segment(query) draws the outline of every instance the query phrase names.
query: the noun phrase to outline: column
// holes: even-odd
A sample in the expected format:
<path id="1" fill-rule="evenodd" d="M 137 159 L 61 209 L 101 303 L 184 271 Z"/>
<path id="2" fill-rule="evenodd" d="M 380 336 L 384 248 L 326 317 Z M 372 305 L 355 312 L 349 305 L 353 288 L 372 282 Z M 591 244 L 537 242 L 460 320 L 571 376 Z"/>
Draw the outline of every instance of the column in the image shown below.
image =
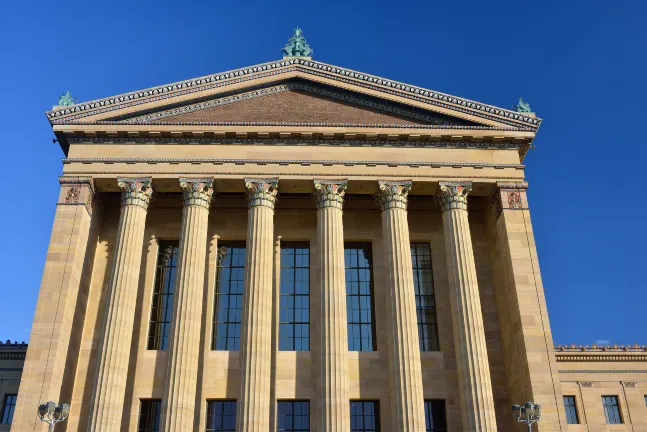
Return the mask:
<path id="1" fill-rule="evenodd" d="M 348 381 L 348 349 L 344 246 L 343 223 L 343 197 L 348 184 L 345 180 L 314 180 L 314 196 L 317 208 L 317 245 L 320 257 L 320 268 L 319 277 L 321 297 L 321 380 L 320 385 L 322 410 L 320 431 L 325 432 L 335 432 L 348 431 L 350 427 L 350 411 Z"/>
<path id="2" fill-rule="evenodd" d="M 240 366 L 241 370 L 241 389 L 238 403 L 237 432 L 269 432 L 270 402 L 272 321 L 273 249 L 273 224 L 274 208 L 277 197 L 278 179 L 245 179 L 249 207 L 246 250 L 245 287 L 243 298 L 243 316 L 241 334 Z"/>
<path id="3" fill-rule="evenodd" d="M 92 178 L 62 177 L 60 181 L 61 186 L 37 302 L 12 425 L 12 431 L 36 431 L 47 430 L 46 425 L 38 420 L 35 409 L 40 403 L 52 400 L 60 403 L 71 402 L 71 384 L 74 379 L 75 360 L 78 355 L 80 337 L 82 329 L 72 327 L 79 296 L 87 295 L 96 245 L 96 238 L 100 219 L 97 206 L 92 204 L 95 192 Z M 71 411 L 71 416 L 78 416 L 79 410 Z M 68 355 L 73 361 L 68 364 Z"/>
<path id="4" fill-rule="evenodd" d="M 120 430 L 124 401 L 129 359 L 131 354 L 131 344 L 144 237 L 145 220 L 152 193 L 151 178 L 118 178 L 118 185 L 122 190 L 120 217 L 108 293 L 104 324 L 92 401 L 90 421 L 88 425 L 88 431 L 97 432 L 103 431 L 112 432 Z"/>
<path id="5" fill-rule="evenodd" d="M 458 372 L 463 427 L 464 431 L 497 431 L 495 411 L 482 314 L 467 209 L 467 196 L 471 189 L 471 182 L 452 183 L 448 182 L 440 182 L 437 200 L 441 207 L 443 218 L 446 257 L 450 286 L 450 297 Z"/>
<path id="6" fill-rule="evenodd" d="M 396 431 L 425 432 L 424 400 L 418 330 L 409 232 L 407 216 L 407 197 L 412 185 L 410 181 L 396 182 L 380 181 L 376 200 L 381 208 L 384 249 L 388 272 L 388 296 L 389 302 L 387 314 L 389 333 L 389 357 L 391 381 L 391 397 L 393 409 L 393 417 L 392 430 Z"/>
<path id="7" fill-rule="evenodd" d="M 182 432 L 193 428 L 195 418 L 196 398 L 202 317 L 202 310 L 206 261 L 209 209 L 213 193 L 213 178 L 194 179 L 180 178 L 180 184 L 183 194 L 184 205 L 179 250 L 170 336 L 168 368 L 163 411 L 163 432 Z"/>

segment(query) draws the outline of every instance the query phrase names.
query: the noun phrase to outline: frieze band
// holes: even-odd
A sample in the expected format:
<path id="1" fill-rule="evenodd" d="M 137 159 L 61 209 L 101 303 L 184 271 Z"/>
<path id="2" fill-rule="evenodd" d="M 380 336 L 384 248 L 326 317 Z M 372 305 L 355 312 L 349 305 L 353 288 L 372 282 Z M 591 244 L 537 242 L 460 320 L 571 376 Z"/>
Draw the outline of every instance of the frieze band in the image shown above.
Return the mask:
<path id="1" fill-rule="evenodd" d="M 151 178 L 118 178 L 118 186 L 122 189 L 121 202 L 122 207 L 129 205 L 133 205 L 148 209 L 151 199 L 153 191 L 151 184 Z"/>
<path id="2" fill-rule="evenodd" d="M 274 210 L 278 192 L 278 178 L 270 179 L 259 179 L 245 178 L 245 184 L 247 191 L 248 204 L 250 208 L 260 206 L 267 207 Z"/>
<path id="3" fill-rule="evenodd" d="M 209 209 L 213 194 L 213 178 L 180 178 L 179 180 L 183 195 L 184 206 L 197 205 Z"/>

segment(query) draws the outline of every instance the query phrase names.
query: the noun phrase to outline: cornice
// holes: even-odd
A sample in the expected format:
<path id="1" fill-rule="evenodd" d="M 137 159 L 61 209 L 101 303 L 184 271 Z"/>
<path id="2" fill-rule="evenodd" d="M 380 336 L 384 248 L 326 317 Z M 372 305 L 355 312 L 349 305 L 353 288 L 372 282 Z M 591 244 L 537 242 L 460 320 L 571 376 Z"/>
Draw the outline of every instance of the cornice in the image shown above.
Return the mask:
<path id="1" fill-rule="evenodd" d="M 586 355 L 582 354 L 558 354 L 555 355 L 558 362 L 647 362 L 647 355 L 635 354 L 619 354 L 614 353 L 596 354 L 590 354 Z"/>
<path id="2" fill-rule="evenodd" d="M 306 59 L 292 58 L 198 78 L 97 100 L 49 111 L 46 114 L 51 123 L 63 123 L 89 116 L 133 106 L 181 96 L 254 79 L 290 72 L 299 72 L 323 77 L 393 95 L 495 121 L 536 130 L 541 123 L 541 119 L 530 117 L 516 112 L 406 84 Z"/>
<path id="3" fill-rule="evenodd" d="M 62 160 L 64 164 L 72 164 L 76 163 L 87 164 L 97 163 L 108 164 L 122 163 L 129 164 L 152 164 L 165 163 L 176 164 L 181 163 L 194 164 L 229 164 L 244 165 L 248 164 L 263 165 L 297 165 L 306 166 L 315 165 L 332 166 L 336 165 L 351 166 L 359 165 L 372 166 L 383 166 L 396 167 L 400 166 L 417 167 L 425 166 L 435 168 L 445 167 L 462 168 L 467 167 L 479 169 L 486 168 L 505 169 L 510 168 L 522 170 L 526 167 L 522 164 L 496 164 L 492 163 L 448 162 L 402 161 L 341 160 L 309 160 L 287 159 L 237 159 L 215 158 L 192 159 L 190 158 L 67 158 Z"/>
<path id="4" fill-rule="evenodd" d="M 584 373 L 584 374 L 588 373 L 599 374 L 625 374 L 623 373 L 632 374 L 647 374 L 647 369 L 633 370 L 610 369 L 608 370 L 559 370 L 558 372 L 562 374 L 579 374 Z"/>
<path id="5" fill-rule="evenodd" d="M 647 345 L 641 345 L 637 344 L 631 345 L 620 345 L 616 344 L 612 345 L 600 345 L 594 344 L 590 346 L 588 345 L 580 345 L 573 344 L 569 345 L 558 345 L 554 347 L 555 351 L 560 352 L 647 352 Z"/>

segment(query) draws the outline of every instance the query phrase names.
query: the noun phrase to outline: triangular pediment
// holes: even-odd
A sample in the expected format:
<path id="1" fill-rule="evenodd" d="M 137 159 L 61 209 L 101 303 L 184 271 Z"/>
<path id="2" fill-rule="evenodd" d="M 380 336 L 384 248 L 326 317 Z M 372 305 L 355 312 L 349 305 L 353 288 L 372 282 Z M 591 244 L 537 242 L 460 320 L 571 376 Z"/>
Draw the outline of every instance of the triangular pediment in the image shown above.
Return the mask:
<path id="1" fill-rule="evenodd" d="M 180 82 L 71 106 L 59 107 L 46 113 L 52 125 L 92 124 L 207 125 L 283 126 L 350 127 L 394 126 L 402 128 L 440 128 L 536 131 L 542 121 L 533 116 L 515 112 L 374 76 L 302 58 L 292 58 Z"/>
<path id="2" fill-rule="evenodd" d="M 315 84 L 300 80 L 293 80 L 281 84 L 221 97 L 215 97 L 208 100 L 119 120 L 124 123 L 151 124 L 216 125 L 247 125 L 251 124 L 278 125 L 361 126 L 406 126 L 433 125 L 478 126 L 478 124 L 446 115 L 418 109 L 377 98 Z"/>

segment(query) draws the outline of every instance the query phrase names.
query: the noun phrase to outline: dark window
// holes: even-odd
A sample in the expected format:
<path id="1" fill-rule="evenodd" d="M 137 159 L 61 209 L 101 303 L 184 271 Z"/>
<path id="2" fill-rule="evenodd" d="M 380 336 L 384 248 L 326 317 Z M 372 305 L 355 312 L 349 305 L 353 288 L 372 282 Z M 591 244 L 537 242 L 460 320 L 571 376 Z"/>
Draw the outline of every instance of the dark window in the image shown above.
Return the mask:
<path id="1" fill-rule="evenodd" d="M 424 402 L 426 425 L 426 432 L 447 432 L 445 404 L 445 400 L 425 400 Z"/>
<path id="2" fill-rule="evenodd" d="M 236 424 L 236 401 L 230 400 L 214 400 L 212 401 L 208 401 L 207 408 L 207 413 L 206 432 L 235 432 Z"/>
<path id="3" fill-rule="evenodd" d="M 644 396 L 645 404 L 647 407 L 647 395 Z"/>
<path id="4" fill-rule="evenodd" d="M 309 401 L 278 401 L 277 405 L 278 415 L 278 426 L 277 430 L 281 432 L 306 432 L 310 430 L 310 424 Z"/>
<path id="5" fill-rule="evenodd" d="M 239 350 L 240 342 L 240 332 L 242 309 L 242 299 L 244 286 L 245 248 L 245 242 L 222 242 L 218 251 L 218 259 L 216 283 L 215 307 L 213 329 L 212 350 Z"/>
<path id="6" fill-rule="evenodd" d="M 350 412 L 351 432 L 379 432 L 379 403 L 376 401 L 350 401 Z"/>
<path id="7" fill-rule="evenodd" d="M 567 424 L 579 424 L 579 421 L 577 413 L 575 398 L 574 396 L 563 396 L 567 420 Z"/>
<path id="8" fill-rule="evenodd" d="M 173 296 L 175 283 L 178 253 L 178 241 L 160 241 L 152 306 L 150 318 L 150 325 L 147 350 L 166 350 L 168 346 L 168 336 L 170 329 L 173 306 Z"/>
<path id="9" fill-rule="evenodd" d="M 348 344 L 348 351 L 372 351 L 376 349 L 375 345 L 372 290 L 372 253 L 370 244 L 356 243 L 346 243 L 345 248 L 345 273 L 347 296 Z"/>
<path id="10" fill-rule="evenodd" d="M 0 424 L 11 424 L 12 422 L 16 404 L 17 396 L 16 394 L 6 394 L 0 418 Z"/>
<path id="11" fill-rule="evenodd" d="M 310 279 L 309 262 L 309 244 L 284 242 L 281 247 L 280 302 L 280 328 L 279 333 L 280 337 L 279 350 L 284 351 L 309 351 L 309 304 L 310 296 L 309 283 Z"/>
<path id="12" fill-rule="evenodd" d="M 161 403 L 161 400 L 153 399 L 142 399 L 140 402 L 140 407 L 138 432 L 160 432 Z"/>
<path id="13" fill-rule="evenodd" d="M 617 396 L 602 396 L 602 401 L 606 419 L 607 424 L 621 424 L 622 420 L 618 403 L 618 399 Z"/>
<path id="14" fill-rule="evenodd" d="M 417 318 L 420 347 L 420 351 L 439 351 L 439 345 L 437 319 L 434 287 L 431 260 L 431 253 L 429 243 L 411 243 L 411 249 L 414 285 L 416 301 Z"/>

